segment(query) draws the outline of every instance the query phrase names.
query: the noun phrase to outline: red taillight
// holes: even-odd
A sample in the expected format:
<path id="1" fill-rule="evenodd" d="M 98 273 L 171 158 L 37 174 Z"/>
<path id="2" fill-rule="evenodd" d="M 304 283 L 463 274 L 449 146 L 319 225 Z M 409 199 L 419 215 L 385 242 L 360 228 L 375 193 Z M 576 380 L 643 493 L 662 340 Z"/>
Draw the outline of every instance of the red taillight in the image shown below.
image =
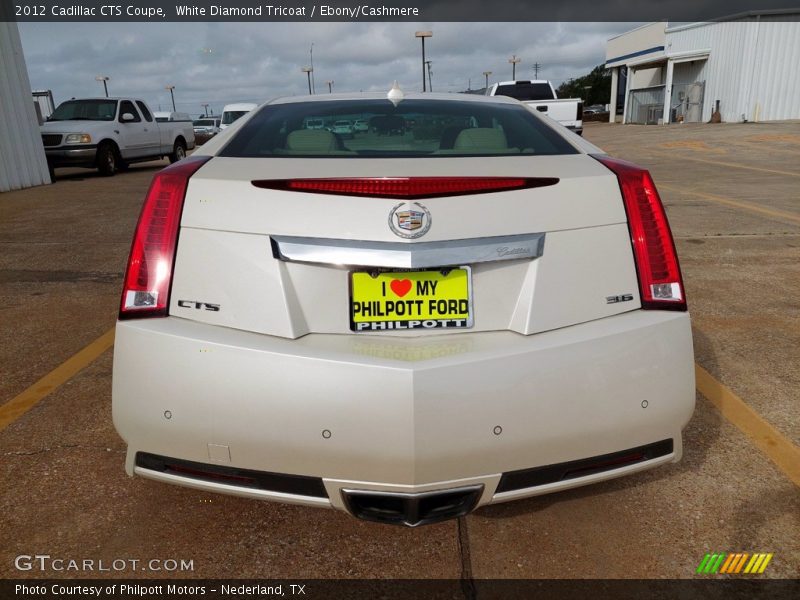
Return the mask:
<path id="1" fill-rule="evenodd" d="M 647 309 L 686 310 L 687 306 L 678 259 L 668 221 L 656 188 L 648 171 L 628 162 L 600 155 L 592 156 L 615 173 L 618 179 L 627 215 L 639 280 L 642 308 Z"/>
<path id="2" fill-rule="evenodd" d="M 251 182 L 254 186 L 262 188 L 311 193 L 407 199 L 419 199 L 436 197 L 475 194 L 549 186 L 558 184 L 559 178 L 457 177 L 386 177 L 382 178 L 342 178 L 308 179 L 257 180 Z"/>
<path id="3" fill-rule="evenodd" d="M 124 282 L 119 315 L 120 319 L 152 316 L 165 316 L 167 312 L 174 257 L 183 205 L 189 178 L 211 157 L 199 156 L 186 158 L 164 169 L 155 175 L 145 199 L 135 232 Z"/>

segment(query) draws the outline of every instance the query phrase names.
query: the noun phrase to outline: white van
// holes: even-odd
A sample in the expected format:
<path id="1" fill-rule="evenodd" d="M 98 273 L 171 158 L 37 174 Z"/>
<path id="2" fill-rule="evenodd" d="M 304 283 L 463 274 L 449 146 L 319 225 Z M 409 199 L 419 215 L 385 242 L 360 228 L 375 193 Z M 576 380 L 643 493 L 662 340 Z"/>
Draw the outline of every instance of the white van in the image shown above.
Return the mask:
<path id="1" fill-rule="evenodd" d="M 254 103 L 238 103 L 234 104 L 231 104 L 224 106 L 221 119 L 220 129 L 224 129 L 242 116 L 255 109 L 258 105 Z"/>
<path id="2" fill-rule="evenodd" d="M 157 122 L 167 122 L 186 121 L 191 122 L 192 120 L 188 113 L 180 112 L 154 111 L 153 114 Z"/>

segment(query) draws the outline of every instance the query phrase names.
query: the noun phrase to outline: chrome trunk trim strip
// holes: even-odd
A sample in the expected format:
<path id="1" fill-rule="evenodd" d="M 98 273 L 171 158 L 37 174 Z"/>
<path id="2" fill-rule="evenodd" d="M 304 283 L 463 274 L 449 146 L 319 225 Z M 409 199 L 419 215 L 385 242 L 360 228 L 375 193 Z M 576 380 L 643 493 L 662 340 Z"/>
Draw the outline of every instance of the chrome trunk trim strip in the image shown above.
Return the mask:
<path id="1" fill-rule="evenodd" d="M 283 261 L 314 263 L 349 267 L 356 266 L 411 269 L 433 267 L 459 266 L 478 263 L 537 258 L 543 255 L 545 233 L 529 234 L 483 238 L 413 243 L 360 241 L 301 237 L 271 236 L 274 256 Z"/>

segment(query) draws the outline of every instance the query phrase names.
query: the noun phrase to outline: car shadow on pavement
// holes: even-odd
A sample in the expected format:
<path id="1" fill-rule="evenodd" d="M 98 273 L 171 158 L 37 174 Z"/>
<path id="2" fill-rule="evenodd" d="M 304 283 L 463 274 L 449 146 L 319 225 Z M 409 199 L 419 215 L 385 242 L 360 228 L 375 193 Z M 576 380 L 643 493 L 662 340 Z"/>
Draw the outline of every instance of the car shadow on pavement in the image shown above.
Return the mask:
<path id="1" fill-rule="evenodd" d="M 65 168 L 59 168 L 55 170 L 55 183 L 63 181 L 83 181 L 87 179 L 106 179 L 107 177 L 95 169 L 89 169 L 70 167 Z M 165 160 L 160 160 L 133 164 L 129 166 L 125 170 L 121 170 L 114 174 L 113 177 L 125 176 L 126 173 L 131 173 L 151 171 L 154 172 L 165 168 L 169 163 Z"/>
<path id="2" fill-rule="evenodd" d="M 633 489 L 652 482 L 689 476 L 700 476 L 710 458 L 710 452 L 719 438 L 723 417 L 715 407 L 697 391 L 695 412 L 683 432 L 683 456 L 680 462 L 661 466 L 647 471 L 589 485 L 512 502 L 486 506 L 475 511 L 478 516 L 494 519 L 503 519 L 544 510 L 552 505 L 568 500 L 576 500 Z M 697 329 L 693 329 L 695 360 L 712 373 L 717 372 L 717 363 L 711 340 Z M 727 458 L 714 456 L 714 463 L 723 463 Z M 716 450 L 724 452 L 724 447 Z"/>

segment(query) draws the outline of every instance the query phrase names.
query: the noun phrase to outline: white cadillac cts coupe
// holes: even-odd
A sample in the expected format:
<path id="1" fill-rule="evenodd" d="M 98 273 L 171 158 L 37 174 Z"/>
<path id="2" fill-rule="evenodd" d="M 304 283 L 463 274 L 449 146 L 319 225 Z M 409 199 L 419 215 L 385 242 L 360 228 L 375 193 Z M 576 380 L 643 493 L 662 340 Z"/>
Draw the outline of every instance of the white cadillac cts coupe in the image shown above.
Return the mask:
<path id="1" fill-rule="evenodd" d="M 155 174 L 138 223 L 124 283 L 114 352 L 113 411 L 115 426 L 128 445 L 127 473 L 208 491 L 340 509 L 367 520 L 415 526 L 464 515 L 478 506 L 556 491 L 632 473 L 680 459 L 682 431 L 694 409 L 693 351 L 689 317 L 675 248 L 659 196 L 648 171 L 604 155 L 601 150 L 512 99 L 448 94 L 403 94 L 396 87 L 387 94 L 337 95 L 280 99 L 261 106 L 189 157 Z M 368 124 L 344 137 L 335 133 L 334 123 L 344 120 Z"/>

